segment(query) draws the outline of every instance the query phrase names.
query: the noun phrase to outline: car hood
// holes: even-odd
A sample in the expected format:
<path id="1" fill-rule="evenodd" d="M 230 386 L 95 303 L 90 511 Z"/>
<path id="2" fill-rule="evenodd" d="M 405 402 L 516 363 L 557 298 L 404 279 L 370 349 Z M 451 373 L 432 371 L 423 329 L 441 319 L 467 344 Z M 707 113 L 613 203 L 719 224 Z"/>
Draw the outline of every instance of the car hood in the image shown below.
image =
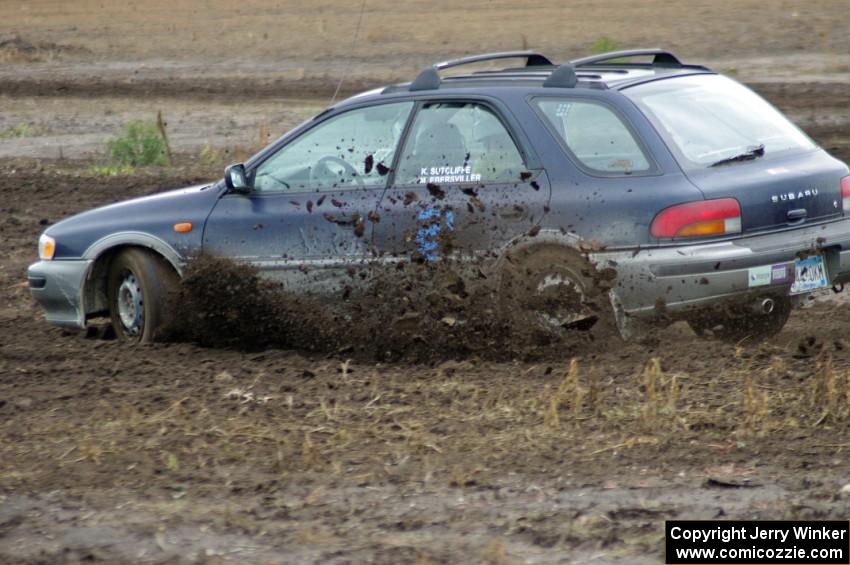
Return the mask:
<path id="1" fill-rule="evenodd" d="M 56 259 L 68 259 L 84 257 L 87 249 L 103 238 L 120 234 L 142 233 L 161 240 L 175 249 L 179 255 L 184 256 L 200 245 L 204 223 L 221 192 L 218 185 L 207 183 L 150 195 L 104 206 L 69 217 L 48 228 L 45 233 L 56 240 Z M 187 233 L 175 233 L 174 228 L 175 223 L 192 223 L 192 230 Z"/>

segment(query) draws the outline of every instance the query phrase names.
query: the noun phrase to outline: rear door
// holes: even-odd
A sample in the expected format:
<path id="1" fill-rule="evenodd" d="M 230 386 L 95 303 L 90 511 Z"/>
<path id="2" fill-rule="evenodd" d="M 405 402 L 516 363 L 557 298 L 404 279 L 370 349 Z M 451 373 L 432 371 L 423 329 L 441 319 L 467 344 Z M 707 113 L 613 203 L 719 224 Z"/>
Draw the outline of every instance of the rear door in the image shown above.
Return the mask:
<path id="1" fill-rule="evenodd" d="M 549 183 L 543 171 L 532 167 L 517 141 L 517 136 L 494 106 L 479 100 L 446 100 L 422 101 L 400 152 L 392 183 L 379 205 L 380 222 L 375 225 L 374 242 L 378 253 L 402 261 L 435 262 L 449 256 L 466 259 L 486 256 L 518 236 L 529 232 L 541 221 L 550 197 Z"/>

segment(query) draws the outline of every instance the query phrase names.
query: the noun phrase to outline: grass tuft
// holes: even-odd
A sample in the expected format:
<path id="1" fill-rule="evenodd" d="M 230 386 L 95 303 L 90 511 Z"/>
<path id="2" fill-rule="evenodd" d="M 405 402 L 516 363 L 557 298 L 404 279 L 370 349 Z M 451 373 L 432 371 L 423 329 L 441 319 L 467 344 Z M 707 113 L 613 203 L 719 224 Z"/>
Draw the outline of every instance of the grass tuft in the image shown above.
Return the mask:
<path id="1" fill-rule="evenodd" d="M 746 370 L 744 378 L 744 384 L 742 392 L 742 421 L 744 430 L 751 432 L 766 432 L 770 428 L 771 420 L 771 412 L 768 391 L 757 386 L 753 370 Z"/>
<path id="2" fill-rule="evenodd" d="M 164 166 L 168 165 L 168 151 L 166 142 L 156 124 L 139 121 L 132 121 L 126 125 L 123 134 L 106 142 L 113 167 Z"/>
<path id="3" fill-rule="evenodd" d="M 660 358 L 654 357 L 646 365 L 641 375 L 641 379 L 644 390 L 644 401 L 641 411 L 641 421 L 647 429 L 661 429 L 672 418 L 677 416 L 676 412 L 678 401 L 682 394 L 679 375 L 668 375 L 662 370 Z"/>
<path id="4" fill-rule="evenodd" d="M 100 177 L 106 177 L 127 176 L 135 174 L 135 168 L 131 166 L 121 165 L 93 165 L 88 169 L 88 173 L 93 176 Z"/>
<path id="5" fill-rule="evenodd" d="M 42 128 L 25 123 L 22 123 L 4 130 L 0 131 L 0 138 L 13 138 L 32 137 L 43 134 L 45 132 Z"/>
<path id="6" fill-rule="evenodd" d="M 566 408 L 572 419 L 581 415 L 588 389 L 581 384 L 577 358 L 572 358 L 567 373 L 554 393 L 548 396 L 548 407 L 544 414 L 544 425 L 556 431 L 561 428 L 560 412 L 562 407 Z"/>
<path id="7" fill-rule="evenodd" d="M 622 47 L 619 42 L 607 36 L 601 36 L 594 41 L 590 48 L 591 53 L 596 54 L 601 54 L 618 50 Z"/>
<path id="8" fill-rule="evenodd" d="M 810 406 L 820 414 L 819 421 L 829 418 L 833 420 L 843 420 L 850 416 L 848 405 L 850 401 L 850 373 L 847 369 L 838 369 L 834 366 L 832 355 L 824 350 L 819 356 L 816 363 L 816 370 L 811 379 L 809 402 Z"/>

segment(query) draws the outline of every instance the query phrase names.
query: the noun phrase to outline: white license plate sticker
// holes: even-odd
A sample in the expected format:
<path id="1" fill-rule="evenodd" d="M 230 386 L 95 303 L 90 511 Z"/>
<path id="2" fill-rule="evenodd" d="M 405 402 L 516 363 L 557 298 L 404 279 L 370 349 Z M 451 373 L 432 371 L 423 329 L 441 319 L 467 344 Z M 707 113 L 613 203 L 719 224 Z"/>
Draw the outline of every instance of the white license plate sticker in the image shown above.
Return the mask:
<path id="1" fill-rule="evenodd" d="M 797 294 L 809 292 L 818 289 L 827 287 L 829 284 L 825 264 L 822 256 L 818 255 L 814 255 L 801 259 L 795 260 L 795 278 L 790 290 L 790 294 Z"/>
<path id="2" fill-rule="evenodd" d="M 771 265 L 766 265 L 750 268 L 748 272 L 748 287 L 753 287 L 769 285 L 771 284 Z"/>

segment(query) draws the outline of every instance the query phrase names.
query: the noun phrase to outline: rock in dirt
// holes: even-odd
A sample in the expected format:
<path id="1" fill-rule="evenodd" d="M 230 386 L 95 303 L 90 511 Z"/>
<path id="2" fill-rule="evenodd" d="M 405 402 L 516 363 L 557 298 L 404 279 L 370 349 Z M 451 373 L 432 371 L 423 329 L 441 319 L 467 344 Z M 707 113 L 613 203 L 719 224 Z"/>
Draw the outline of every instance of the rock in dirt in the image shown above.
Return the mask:
<path id="1" fill-rule="evenodd" d="M 213 378 L 217 382 L 224 383 L 228 383 L 234 380 L 233 376 L 227 371 L 222 371 Z"/>

